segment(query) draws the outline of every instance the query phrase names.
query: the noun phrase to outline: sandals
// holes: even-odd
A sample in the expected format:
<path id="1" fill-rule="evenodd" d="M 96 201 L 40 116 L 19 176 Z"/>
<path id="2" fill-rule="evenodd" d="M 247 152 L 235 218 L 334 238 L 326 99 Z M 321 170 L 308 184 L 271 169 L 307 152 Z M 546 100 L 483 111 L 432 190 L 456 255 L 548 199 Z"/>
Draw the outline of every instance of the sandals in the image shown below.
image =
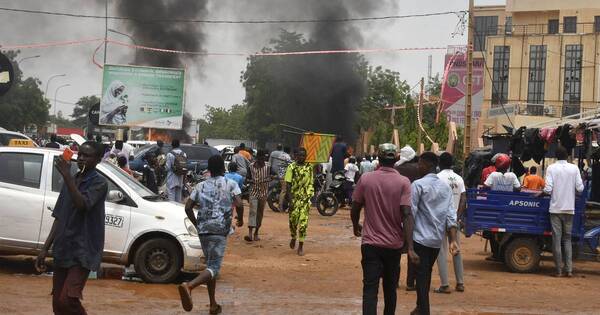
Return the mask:
<path id="1" fill-rule="evenodd" d="M 190 312 L 193 308 L 193 304 L 190 292 L 188 288 L 187 283 L 183 283 L 177 287 L 180 295 L 182 306 L 185 311 Z"/>
<path id="2" fill-rule="evenodd" d="M 464 292 L 465 290 L 464 284 L 457 284 L 455 288 L 456 291 L 459 292 Z"/>
<path id="3" fill-rule="evenodd" d="M 211 308 L 209 312 L 210 315 L 214 315 L 219 314 L 222 312 L 222 308 L 221 305 L 217 304 L 215 308 Z"/>
<path id="4" fill-rule="evenodd" d="M 438 288 L 434 289 L 434 293 L 438 293 L 449 294 L 451 293 L 449 286 L 441 286 Z"/>
<path id="5" fill-rule="evenodd" d="M 248 242 L 252 242 L 253 240 L 253 238 L 247 235 L 245 237 L 244 235 L 244 240 Z"/>

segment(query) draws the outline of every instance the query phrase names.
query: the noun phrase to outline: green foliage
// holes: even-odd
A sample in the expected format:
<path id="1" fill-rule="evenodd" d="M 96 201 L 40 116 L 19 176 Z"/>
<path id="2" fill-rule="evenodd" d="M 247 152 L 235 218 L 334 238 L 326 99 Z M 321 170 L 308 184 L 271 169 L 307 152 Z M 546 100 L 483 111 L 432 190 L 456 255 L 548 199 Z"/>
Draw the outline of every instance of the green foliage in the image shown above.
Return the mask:
<path id="1" fill-rule="evenodd" d="M 15 72 L 15 79 L 11 88 L 4 96 L 0 97 L 0 110 L 3 114 L 0 117 L 0 126 L 10 130 L 22 130 L 27 126 L 34 125 L 39 128 L 45 126 L 48 119 L 49 105 L 40 88 L 41 82 L 36 78 L 29 77 L 23 80 L 21 71 L 16 61 L 19 51 L 6 51 L 2 52 L 12 61 Z"/>
<path id="2" fill-rule="evenodd" d="M 245 139 L 248 135 L 248 131 L 246 128 L 246 123 L 247 107 L 244 105 L 233 105 L 230 109 L 208 106 L 207 104 L 205 119 L 201 119 L 199 122 L 200 138 L 215 138 L 238 139 Z"/>
<path id="3" fill-rule="evenodd" d="M 79 128 L 84 128 L 87 124 L 88 114 L 91 107 L 96 104 L 100 102 L 100 99 L 94 95 L 89 96 L 85 96 L 80 98 L 76 103 L 70 116 L 73 120 L 72 123 Z"/>

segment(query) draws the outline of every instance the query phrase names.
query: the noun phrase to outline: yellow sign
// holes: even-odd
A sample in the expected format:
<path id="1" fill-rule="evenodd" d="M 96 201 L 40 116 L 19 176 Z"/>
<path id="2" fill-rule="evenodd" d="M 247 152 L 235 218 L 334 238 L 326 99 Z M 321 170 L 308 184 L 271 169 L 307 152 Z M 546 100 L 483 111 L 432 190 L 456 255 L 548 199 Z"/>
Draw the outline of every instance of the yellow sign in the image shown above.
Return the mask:
<path id="1" fill-rule="evenodd" d="M 9 142 L 8 146 L 11 147 L 35 147 L 35 146 L 32 140 L 24 139 L 10 139 Z"/>
<path id="2" fill-rule="evenodd" d="M 329 161 L 329 157 L 331 153 L 332 148 L 335 141 L 335 135 L 326 134 L 310 133 L 305 133 L 302 137 L 300 145 L 306 149 L 307 153 L 306 161 L 312 163 L 325 163 Z"/>

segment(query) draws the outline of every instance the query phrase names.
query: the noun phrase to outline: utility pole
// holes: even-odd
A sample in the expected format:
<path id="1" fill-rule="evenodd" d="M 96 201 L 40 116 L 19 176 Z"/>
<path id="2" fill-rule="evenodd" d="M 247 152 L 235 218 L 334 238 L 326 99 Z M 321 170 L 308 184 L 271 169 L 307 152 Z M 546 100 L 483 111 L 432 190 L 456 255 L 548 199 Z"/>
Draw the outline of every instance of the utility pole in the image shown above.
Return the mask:
<path id="1" fill-rule="evenodd" d="M 104 64 L 106 64 L 107 58 L 107 48 L 108 30 L 108 0 L 105 0 L 105 29 L 104 48 Z"/>
<path id="2" fill-rule="evenodd" d="M 417 151 L 420 155 L 422 152 L 421 148 L 422 140 L 422 128 L 421 130 L 423 117 L 422 116 L 422 111 L 424 95 L 424 78 L 422 77 L 420 81 L 420 91 L 417 110 L 418 112 L 418 123 L 419 125 L 418 128 Z"/>
<path id="3" fill-rule="evenodd" d="M 472 114 L 472 84 L 473 68 L 474 28 L 473 18 L 474 0 L 469 0 L 468 27 L 467 63 L 467 86 L 465 108 L 465 119 L 464 142 L 463 156 L 466 158 L 471 151 L 471 136 Z"/>

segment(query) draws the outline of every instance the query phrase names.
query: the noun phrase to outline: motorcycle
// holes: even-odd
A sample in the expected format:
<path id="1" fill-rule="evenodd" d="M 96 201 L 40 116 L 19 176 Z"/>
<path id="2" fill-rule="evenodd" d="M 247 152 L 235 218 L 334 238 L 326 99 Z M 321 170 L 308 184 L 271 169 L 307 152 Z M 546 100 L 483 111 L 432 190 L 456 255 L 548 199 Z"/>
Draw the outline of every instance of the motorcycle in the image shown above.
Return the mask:
<path id="1" fill-rule="evenodd" d="M 279 197 L 281 192 L 281 183 L 278 179 L 271 182 L 270 187 L 267 198 L 267 202 L 271 210 L 275 212 L 287 212 L 289 207 L 289 202 L 288 197 L 284 198 L 284 202 L 283 207 L 280 207 L 279 201 Z"/>
<path id="2" fill-rule="evenodd" d="M 326 183 L 326 175 L 322 174 L 318 174 L 316 182 L 319 184 L 319 189 L 317 193 L 316 202 L 317 209 L 320 214 L 324 216 L 334 216 L 340 207 L 344 207 L 346 203 L 344 187 L 345 176 L 342 170 L 333 174 L 332 181 L 328 189 Z"/>

